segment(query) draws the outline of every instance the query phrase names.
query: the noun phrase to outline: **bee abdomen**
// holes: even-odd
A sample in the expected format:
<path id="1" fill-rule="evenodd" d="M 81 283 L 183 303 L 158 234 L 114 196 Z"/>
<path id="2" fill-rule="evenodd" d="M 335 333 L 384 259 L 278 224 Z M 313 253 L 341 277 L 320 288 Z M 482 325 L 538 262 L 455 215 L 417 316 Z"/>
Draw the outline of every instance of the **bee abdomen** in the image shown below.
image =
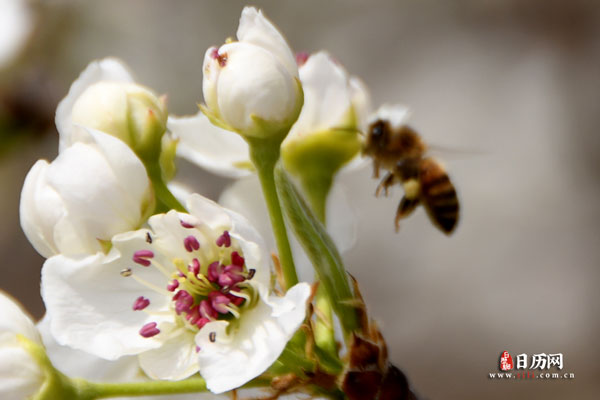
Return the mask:
<path id="1" fill-rule="evenodd" d="M 423 202 L 432 221 L 443 231 L 448 234 L 452 232 L 457 223 L 459 215 L 459 205 L 456 191 L 448 176 L 440 164 L 430 158 L 422 160 L 421 167 L 421 174 L 420 179 Z"/>

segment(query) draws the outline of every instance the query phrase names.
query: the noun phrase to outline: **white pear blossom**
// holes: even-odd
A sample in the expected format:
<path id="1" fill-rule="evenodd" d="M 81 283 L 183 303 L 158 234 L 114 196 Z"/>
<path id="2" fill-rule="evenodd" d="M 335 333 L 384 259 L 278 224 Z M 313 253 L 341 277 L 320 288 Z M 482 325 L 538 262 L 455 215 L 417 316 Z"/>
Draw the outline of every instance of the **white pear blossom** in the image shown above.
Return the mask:
<path id="1" fill-rule="evenodd" d="M 305 95 L 304 105 L 300 115 L 283 144 L 283 151 L 291 143 L 300 141 L 310 135 L 338 128 L 346 129 L 350 128 L 365 133 L 367 125 L 367 119 L 371 112 L 371 102 L 368 90 L 359 78 L 349 75 L 343 67 L 334 61 L 328 53 L 322 51 L 313 55 L 299 54 L 297 58 L 300 63 L 299 74 Z M 168 129 L 179 138 L 178 155 L 212 172 L 228 177 L 238 177 L 250 175 L 252 170 L 248 147 L 245 141 L 239 136 L 212 124 L 202 113 L 189 117 L 169 117 Z"/>
<path id="2" fill-rule="evenodd" d="M 42 271 L 42 293 L 50 320 L 50 329 L 57 342 L 111 360 L 128 355 L 138 355 L 142 369 L 152 378 L 179 380 L 200 371 L 211 391 L 219 393 L 238 387 L 265 371 L 278 357 L 288 341 L 304 319 L 310 288 L 306 283 L 293 286 L 282 299 L 270 293 L 270 275 L 267 253 L 260 237 L 244 218 L 198 195 L 192 195 L 187 202 L 188 214 L 173 212 L 152 216 L 148 222 L 149 228 L 116 235 L 112 241 L 113 247 L 109 253 L 83 257 L 56 256 L 47 260 Z"/>
<path id="3" fill-rule="evenodd" d="M 136 82 L 126 66 L 119 60 L 115 58 L 107 58 L 91 62 L 72 84 L 67 95 L 59 104 L 57 108 L 55 121 L 59 134 L 59 152 L 78 140 L 77 135 L 79 131 L 75 126 L 73 115 L 73 109 L 80 98 L 89 88 L 99 83 L 111 83 L 115 85 L 130 85 Z M 123 116 L 127 110 L 126 97 L 123 93 L 119 99 L 118 90 L 113 90 L 110 96 L 103 96 L 97 103 L 98 109 L 105 114 L 108 119 L 114 119 L 113 126 L 115 130 L 123 123 Z M 86 111 L 93 106 L 93 97 L 89 94 L 81 101 L 80 108 L 79 123 L 98 130 L 99 126 L 90 126 L 98 123 L 104 127 L 109 126 L 110 122 L 101 120 L 97 122 L 89 121 L 90 125 L 86 124 L 85 112 L 90 114 L 94 111 Z M 108 89 L 103 92 L 110 92 Z"/>
<path id="4" fill-rule="evenodd" d="M 365 86 L 358 77 L 350 77 L 346 70 L 325 51 L 321 51 L 311 55 L 300 53 L 297 58 L 300 64 L 299 72 L 304 91 L 305 101 L 300 115 L 283 144 L 283 149 L 291 142 L 306 139 L 307 136 L 338 129 L 347 129 L 364 131 L 368 114 L 370 110 L 370 96 Z"/>
<path id="5" fill-rule="evenodd" d="M 4 293 L 0 291 L 0 399 L 22 399 L 29 398 L 37 393 L 45 382 L 45 373 L 29 352 L 25 349 L 20 341 L 19 337 L 23 337 L 30 341 L 41 345 L 40 337 L 31 319 L 27 314 L 14 300 Z"/>
<path id="6" fill-rule="evenodd" d="M 362 141 L 362 134 L 366 129 L 366 120 L 370 110 L 370 95 L 364 84 L 356 77 L 350 77 L 346 70 L 324 50 L 314 54 L 298 53 L 297 59 L 300 66 L 300 77 L 304 90 L 305 101 L 300 116 L 281 146 L 281 156 L 287 169 L 301 179 L 310 178 L 324 171 L 334 173 L 353 159 L 358 160 Z M 364 164 L 356 160 L 350 169 Z M 309 186 L 315 182 L 308 182 Z"/>
<path id="7" fill-rule="evenodd" d="M 103 250 L 103 244 L 110 241 L 114 234 L 139 228 L 153 208 L 153 195 L 151 185 L 143 165 L 130 148 L 121 141 L 109 135 L 87 128 L 77 127 L 80 141 L 63 150 L 54 161 L 39 160 L 30 170 L 25 180 L 20 201 L 20 215 L 21 225 L 28 239 L 39 253 L 45 257 L 60 253 L 67 255 L 94 253 Z"/>
<path id="8" fill-rule="evenodd" d="M 208 113 L 225 126 L 245 136 L 264 137 L 273 134 L 262 124 L 257 127 L 257 119 L 277 127 L 278 134 L 282 130 L 287 131 L 297 118 L 302 104 L 302 92 L 298 80 L 298 69 L 292 52 L 284 38 L 274 25 L 259 11 L 252 7 L 245 7 L 242 13 L 237 33 L 238 41 L 229 42 L 218 48 L 214 47 L 208 49 L 205 55 L 203 70 L 203 91 Z"/>
<path id="9" fill-rule="evenodd" d="M 60 135 L 59 146 L 60 151 L 80 140 L 76 125 L 95 129 L 119 138 L 133 149 L 140 157 L 156 160 L 161 150 L 161 140 L 166 130 L 167 114 L 165 98 L 160 98 L 149 89 L 136 83 L 127 68 L 120 60 L 113 58 L 107 58 L 91 62 L 72 85 L 68 94 L 59 104 L 56 114 L 56 124 Z"/>
<path id="10" fill-rule="evenodd" d="M 28 1 L 24 0 L 0 0 L 0 68 L 12 63 L 21 51 L 31 33 L 33 27 L 34 17 Z"/>

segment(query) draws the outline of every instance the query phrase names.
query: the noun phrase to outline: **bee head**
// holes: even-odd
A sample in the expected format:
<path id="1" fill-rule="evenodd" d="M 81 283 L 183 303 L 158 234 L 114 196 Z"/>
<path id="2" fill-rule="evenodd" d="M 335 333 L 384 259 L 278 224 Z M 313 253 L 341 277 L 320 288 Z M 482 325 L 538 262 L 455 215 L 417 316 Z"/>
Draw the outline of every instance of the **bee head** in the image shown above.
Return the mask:
<path id="1" fill-rule="evenodd" d="M 369 127 L 365 145 L 364 153 L 369 154 L 385 148 L 388 142 L 390 126 L 389 127 L 389 122 L 381 119 L 379 119 L 371 123 Z"/>

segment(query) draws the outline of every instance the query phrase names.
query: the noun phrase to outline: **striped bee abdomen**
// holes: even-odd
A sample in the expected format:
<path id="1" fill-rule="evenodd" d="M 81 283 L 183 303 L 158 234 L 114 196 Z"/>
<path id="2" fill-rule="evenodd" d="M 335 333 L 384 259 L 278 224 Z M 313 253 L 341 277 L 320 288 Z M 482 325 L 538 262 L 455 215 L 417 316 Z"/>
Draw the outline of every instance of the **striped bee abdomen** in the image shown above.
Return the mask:
<path id="1" fill-rule="evenodd" d="M 435 160 L 431 158 L 426 158 L 421 161 L 420 168 L 420 175 L 421 197 L 423 203 L 432 222 L 445 233 L 449 234 L 453 231 L 457 224 L 459 216 L 459 205 L 456 191 L 443 167 Z"/>

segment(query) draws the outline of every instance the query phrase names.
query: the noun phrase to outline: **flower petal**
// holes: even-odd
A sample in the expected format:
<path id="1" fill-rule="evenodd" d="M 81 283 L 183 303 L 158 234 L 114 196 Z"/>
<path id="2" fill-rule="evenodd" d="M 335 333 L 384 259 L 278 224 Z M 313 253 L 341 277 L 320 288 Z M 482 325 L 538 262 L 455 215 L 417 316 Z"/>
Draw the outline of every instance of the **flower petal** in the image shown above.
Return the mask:
<path id="1" fill-rule="evenodd" d="M 300 69 L 300 79 L 302 83 L 304 92 L 304 105 L 297 121 L 286 140 L 293 140 L 294 136 L 327 130 L 342 126 L 349 125 L 347 120 L 351 113 L 351 95 L 348 85 L 348 74 L 339 64 L 335 63 L 328 53 L 322 51 L 310 56 L 306 62 Z"/>
<path id="2" fill-rule="evenodd" d="M 354 76 L 352 76 L 349 81 L 352 103 L 354 109 L 356 120 L 356 124 L 359 130 L 364 133 L 366 132 L 368 118 L 371 111 L 371 97 L 368 89 L 362 80 Z"/>
<path id="3" fill-rule="evenodd" d="M 42 294 L 50 320 L 51 331 L 57 342 L 95 355 L 102 358 L 113 360 L 125 355 L 137 354 L 150 349 L 159 347 L 168 336 L 174 316 L 170 313 L 164 313 L 168 308 L 170 300 L 164 286 L 166 278 L 157 268 L 141 266 L 133 263 L 131 255 L 139 249 L 145 249 L 149 246 L 146 240 L 147 231 L 142 230 L 120 235 L 114 241 L 114 247 L 108 255 L 100 253 L 92 256 L 71 258 L 60 255 L 49 258 L 42 269 Z M 140 328 L 148 322 L 157 322 L 162 333 L 151 338 L 145 338 L 139 335 Z M 132 310 L 132 304 L 140 296 L 150 299 L 150 305 L 142 312 Z M 120 272 L 130 269 L 134 276 L 124 277 Z"/>
<path id="4" fill-rule="evenodd" d="M 86 68 L 72 84 L 66 97 L 59 103 L 56 113 L 56 122 L 57 128 L 60 134 L 59 147 L 60 152 L 73 143 L 73 123 L 71 118 L 73 105 L 78 98 L 88 87 L 97 82 L 104 81 L 129 82 L 135 82 L 127 68 L 121 61 L 115 58 L 106 58 L 101 60 L 93 61 Z"/>
<path id="5" fill-rule="evenodd" d="M 0 292 L 0 315 L 3 315 L 0 319 L 0 337 L 11 336 L 19 334 L 37 343 L 41 343 L 39 335 L 33 323 L 31 318 L 25 310 L 20 305 L 20 304 L 7 294 L 1 291 Z"/>
<path id="6" fill-rule="evenodd" d="M 10 337 L 0 337 L 0 398 L 5 399 L 27 399 L 36 394 L 44 382 L 45 378 L 44 374 L 36 362 L 31 356 L 18 342 L 16 336 Z"/>
<path id="7" fill-rule="evenodd" d="M 138 227 L 151 199 L 151 188 L 143 164 L 123 142 L 109 135 L 96 131 L 82 128 L 82 137 L 86 139 L 76 143 L 63 151 L 50 165 L 46 174 L 47 184 L 58 192 L 63 204 L 64 214 L 56 221 L 53 234 L 57 251 L 67 254 L 90 253 L 101 250 L 97 239 L 108 240 L 115 234 Z M 57 213 L 44 209 L 44 213 Z M 38 208 L 46 206 L 38 203 Z"/>
<path id="8" fill-rule="evenodd" d="M 72 377 L 77 377 L 89 380 L 103 382 L 107 381 L 120 382 L 136 381 L 141 380 L 144 376 L 139 367 L 138 357 L 134 356 L 125 356 L 113 361 L 109 361 L 92 355 L 86 352 L 76 350 L 67 346 L 62 346 L 57 343 L 50 331 L 50 321 L 47 315 L 36 325 L 41 335 L 47 354 L 55 368 L 59 369 L 63 373 Z"/>
<path id="9" fill-rule="evenodd" d="M 145 352 L 139 355 L 140 364 L 143 369 L 152 379 L 182 380 L 198 372 L 198 356 L 195 349 L 194 334 L 185 328 L 181 328 L 173 332 L 167 341 L 163 343 L 161 347 Z"/>
<path id="10" fill-rule="evenodd" d="M 196 342 L 201 349 L 199 353 L 200 373 L 206 380 L 207 386 L 212 392 L 221 393 L 240 386 L 264 372 L 279 356 L 287 343 L 299 327 L 306 315 L 306 302 L 310 294 L 310 286 L 305 283 L 301 283 L 289 289 L 284 298 L 270 297 L 266 299 L 261 299 L 255 307 L 244 312 L 239 320 L 239 326 L 227 333 L 228 322 L 222 321 L 211 322 L 201 329 L 196 338 Z"/>
<path id="11" fill-rule="evenodd" d="M 405 124 L 410 116 L 410 110 L 406 107 L 402 105 L 398 104 L 383 104 L 377 111 L 370 116 L 369 120 L 369 124 L 379 119 L 384 120 L 388 120 L 393 128 L 396 129 L 400 127 Z"/>
<path id="12" fill-rule="evenodd" d="M 298 77 L 298 70 L 294 55 L 282 34 L 279 31 L 267 18 L 265 18 L 262 12 L 253 7 L 245 7 L 242 12 L 237 32 L 237 37 L 239 41 L 253 44 L 262 47 L 276 55 L 288 71 L 290 75 Z"/>
<path id="13" fill-rule="evenodd" d="M 219 175 L 236 178 L 250 174 L 253 167 L 249 159 L 248 146 L 241 136 L 236 133 L 222 129 L 213 125 L 204 114 L 200 112 L 192 117 L 168 117 L 168 129 L 180 139 L 177 149 L 177 154 L 201 167 Z"/>
<path id="14" fill-rule="evenodd" d="M 56 224 L 64 214 L 64 205 L 59 195 L 54 188 L 47 184 L 47 175 L 49 164 L 46 160 L 38 160 L 31 169 L 27 175 L 22 190 L 19 210 L 21 226 L 26 236 L 33 246 L 43 257 L 47 258 L 59 252 L 54 241 L 54 228 Z"/>
<path id="15" fill-rule="evenodd" d="M 219 53 L 227 54 L 227 65 L 220 70 L 216 89 L 219 114 L 223 120 L 235 129 L 242 132 L 254 127 L 253 115 L 265 120 L 282 122 L 289 119 L 292 115 L 296 116 L 298 91 L 296 80 L 278 59 L 273 54 L 261 47 L 251 44 L 239 42 L 235 42 L 224 45 L 219 49 Z"/>

